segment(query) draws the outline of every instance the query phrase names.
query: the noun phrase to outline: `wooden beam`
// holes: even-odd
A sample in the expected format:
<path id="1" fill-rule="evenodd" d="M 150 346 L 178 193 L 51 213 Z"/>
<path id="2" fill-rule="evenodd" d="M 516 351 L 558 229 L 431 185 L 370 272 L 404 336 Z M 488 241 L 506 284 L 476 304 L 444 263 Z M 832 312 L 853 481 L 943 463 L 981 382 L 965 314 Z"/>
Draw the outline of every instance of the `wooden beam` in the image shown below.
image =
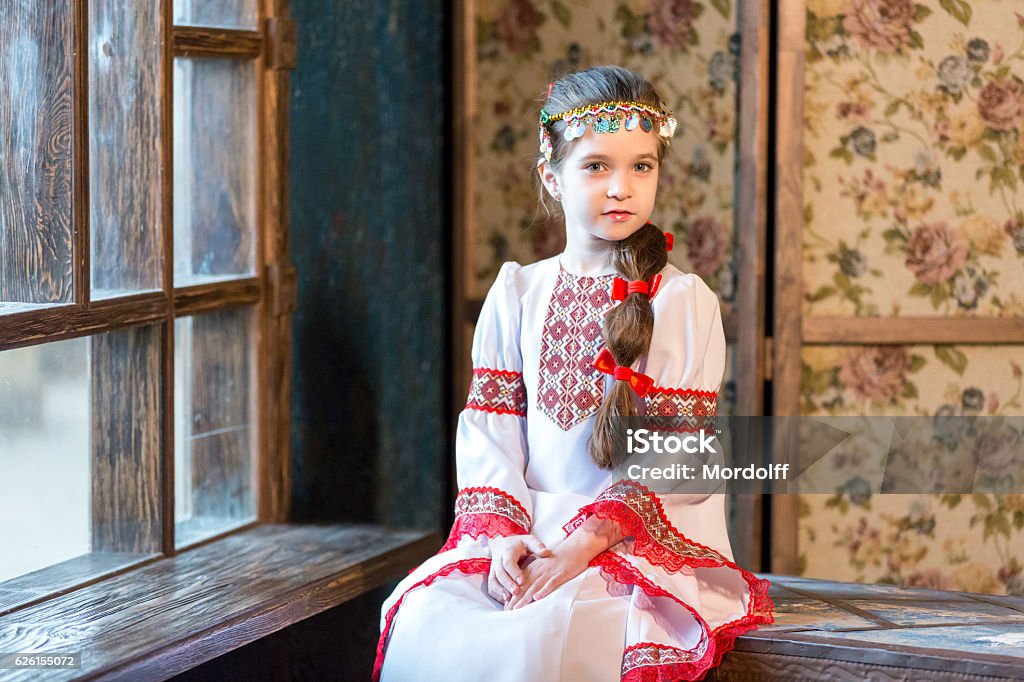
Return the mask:
<path id="1" fill-rule="evenodd" d="M 291 468 L 290 463 L 291 429 L 292 319 L 297 297 L 295 268 L 290 258 L 288 162 L 289 156 L 289 99 L 291 70 L 296 64 L 296 46 L 295 23 L 290 19 L 288 0 L 261 0 L 260 15 L 263 19 L 268 53 L 260 77 L 260 120 L 261 176 L 259 180 L 261 198 L 259 228 L 267 294 L 260 320 L 260 382 L 258 476 L 258 519 L 262 522 L 279 523 L 289 520 L 291 503 Z"/>
<path id="2" fill-rule="evenodd" d="M 775 284 L 773 335 L 774 362 L 773 373 L 773 415 L 794 416 L 799 414 L 801 347 L 803 188 L 803 130 L 805 3 L 799 0 L 777 4 L 776 20 L 778 41 L 776 103 L 776 155 L 775 268 Z M 772 495 L 771 572 L 787 574 L 797 573 L 798 557 L 798 495 Z"/>
<path id="3" fill-rule="evenodd" d="M 185 26 L 174 26 L 173 31 L 174 57 L 210 57 L 236 59 L 254 59 L 262 54 L 263 38 L 259 31 Z"/>
<path id="4" fill-rule="evenodd" d="M 247 278 L 175 288 L 174 293 L 174 308 L 176 317 L 192 315 L 201 312 L 257 303 L 261 300 L 262 280 L 258 278 Z"/>
<path id="5" fill-rule="evenodd" d="M 949 318 L 910 317 L 898 318 L 866 317 L 810 317 L 803 319 L 802 337 L 805 344 L 1024 344 L 1024 318 L 977 318 L 973 317 Z"/>
<path id="6" fill-rule="evenodd" d="M 153 292 L 94 302 L 88 308 L 72 305 L 57 305 L 4 316 L 0 331 L 0 351 L 47 342 L 51 342 L 91 335 L 142 324 L 163 321 L 169 305 L 167 297 L 161 292 Z"/>

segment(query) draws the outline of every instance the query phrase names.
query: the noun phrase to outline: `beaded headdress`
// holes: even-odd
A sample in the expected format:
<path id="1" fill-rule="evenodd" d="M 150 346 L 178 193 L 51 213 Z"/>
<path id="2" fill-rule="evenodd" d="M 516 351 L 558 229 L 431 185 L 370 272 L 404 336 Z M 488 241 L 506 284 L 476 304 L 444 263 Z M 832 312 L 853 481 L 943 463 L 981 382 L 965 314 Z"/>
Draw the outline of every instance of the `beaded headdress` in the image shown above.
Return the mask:
<path id="1" fill-rule="evenodd" d="M 678 122 L 672 113 L 664 109 L 633 101 L 612 101 L 576 108 L 562 113 L 550 114 L 543 107 L 540 112 L 539 129 L 540 151 L 549 162 L 551 160 L 552 148 L 549 125 L 559 120 L 564 120 L 566 124 L 563 136 L 566 141 L 571 141 L 582 136 L 588 124 L 595 133 L 617 132 L 621 126 L 627 130 L 633 130 L 638 126 L 646 132 L 650 132 L 656 123 L 659 128 L 659 134 L 664 137 L 673 137 Z"/>

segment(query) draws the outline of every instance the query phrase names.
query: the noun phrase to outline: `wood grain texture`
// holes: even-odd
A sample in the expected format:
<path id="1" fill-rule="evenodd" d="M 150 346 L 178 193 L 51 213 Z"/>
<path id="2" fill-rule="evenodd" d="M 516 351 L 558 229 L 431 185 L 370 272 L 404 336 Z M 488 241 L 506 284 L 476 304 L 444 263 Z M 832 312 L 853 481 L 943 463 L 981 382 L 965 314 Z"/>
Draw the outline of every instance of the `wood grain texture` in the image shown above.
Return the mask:
<path id="1" fill-rule="evenodd" d="M 775 217 L 775 286 L 773 330 L 773 366 L 772 370 L 773 414 L 779 416 L 797 416 L 799 412 L 801 334 L 802 259 L 803 105 L 805 8 L 803 0 L 794 0 L 777 5 L 776 17 L 778 29 L 776 110 Z M 771 571 L 778 573 L 797 573 L 797 525 L 798 497 L 794 495 L 773 495 L 770 499 L 772 519 L 771 538 Z"/>
<path id="2" fill-rule="evenodd" d="M 230 308 L 245 305 L 256 304 L 262 299 L 262 279 L 252 278 L 240 278 L 199 285 L 174 288 L 174 307 L 176 316 L 191 315 L 207 311 Z"/>
<path id="3" fill-rule="evenodd" d="M 4 324 L 0 326 L 0 351 L 35 344 L 44 341 L 50 342 L 94 334 L 155 321 L 165 317 L 170 306 L 164 293 L 147 293 L 132 296 L 95 302 L 87 309 L 70 306 L 53 306 L 4 316 Z"/>
<path id="4" fill-rule="evenodd" d="M 0 301 L 28 303 L 70 303 L 74 298 L 74 252 L 72 202 L 74 123 L 74 98 L 73 27 L 75 3 L 18 2 L 5 4 L 0 20 L 0 152 Z"/>
<path id="5" fill-rule="evenodd" d="M 35 606 L 19 610 L 0 619 L 0 648 L 5 651 L 76 650 L 88 653 L 80 670 L 5 671 L 5 679 L 14 682 L 40 678 L 43 671 L 46 680 L 158 680 L 167 678 L 340 603 L 400 575 L 436 550 L 441 540 L 435 535 L 362 526 L 297 526 L 263 525 Z"/>
<path id="6" fill-rule="evenodd" d="M 259 445 L 259 499 L 258 518 L 265 522 L 282 522 L 289 519 L 291 502 L 291 373 L 292 317 L 297 299 L 297 274 L 289 252 L 288 182 L 290 85 L 291 69 L 297 67 L 297 27 L 288 14 L 288 3 L 280 0 L 262 0 L 261 6 L 266 44 L 266 67 L 260 79 L 261 192 L 260 197 L 262 249 L 268 299 L 261 320 L 260 375 L 261 395 Z"/>
<path id="7" fill-rule="evenodd" d="M 727 338 L 734 339 L 736 396 L 735 415 L 764 415 L 766 284 L 765 264 L 768 257 L 767 246 L 768 80 L 770 8 L 766 0 L 744 1 L 739 7 L 740 67 L 738 102 L 738 171 L 736 188 L 737 216 L 738 275 L 736 303 L 722 314 Z M 761 494 L 729 495 L 730 531 L 735 562 L 749 570 L 756 571 L 769 567 L 762 566 L 763 528 L 762 519 L 764 500 Z"/>
<path id="8" fill-rule="evenodd" d="M 90 1 L 89 80 L 89 232 L 92 289 L 128 292 L 161 288 L 162 164 L 164 159 L 159 140 L 166 129 L 160 113 L 162 71 L 170 67 L 152 47 L 160 42 L 162 23 L 158 3 L 123 3 L 112 0 Z"/>
<path id="9" fill-rule="evenodd" d="M 256 31 L 220 28 L 181 26 L 174 26 L 173 39 L 174 53 L 175 57 L 203 57 L 214 58 L 251 59 L 258 57 L 262 51 L 262 35 Z"/>
<path id="10" fill-rule="evenodd" d="M 98 552 L 94 551 L 3 582 L 0 591 L 0 616 L 41 601 L 45 598 L 53 598 L 118 574 L 160 557 L 160 554 L 133 554 L 125 552 Z"/>
<path id="11" fill-rule="evenodd" d="M 803 319 L 803 344 L 1019 344 L 1024 343 L 1024 318 L 918 318 L 842 317 L 809 317 Z"/>
<path id="12" fill-rule="evenodd" d="M 161 390 L 160 326 L 144 326 L 93 336 L 90 345 L 91 441 L 91 549 L 95 551 L 144 554 L 161 552 L 161 509 L 160 505 L 161 473 L 160 465 L 162 398 Z"/>

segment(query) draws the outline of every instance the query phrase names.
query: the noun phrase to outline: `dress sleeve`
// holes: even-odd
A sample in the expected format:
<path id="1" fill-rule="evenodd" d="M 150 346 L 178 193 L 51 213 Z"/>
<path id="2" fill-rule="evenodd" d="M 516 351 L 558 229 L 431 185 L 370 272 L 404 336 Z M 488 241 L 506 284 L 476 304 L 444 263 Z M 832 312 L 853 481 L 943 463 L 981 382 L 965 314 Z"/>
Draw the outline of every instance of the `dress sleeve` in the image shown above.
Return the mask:
<path id="1" fill-rule="evenodd" d="M 530 508 L 531 500 L 524 477 L 527 455 L 526 424 L 527 396 L 523 378 L 520 344 L 521 302 L 516 278 L 521 265 L 509 262 L 503 265 L 483 304 L 475 331 L 472 349 L 473 377 L 466 405 L 459 418 L 456 437 L 456 462 L 459 491 L 455 503 L 455 521 L 442 551 L 456 547 L 463 538 L 490 537 L 529 533 L 532 525 Z"/>

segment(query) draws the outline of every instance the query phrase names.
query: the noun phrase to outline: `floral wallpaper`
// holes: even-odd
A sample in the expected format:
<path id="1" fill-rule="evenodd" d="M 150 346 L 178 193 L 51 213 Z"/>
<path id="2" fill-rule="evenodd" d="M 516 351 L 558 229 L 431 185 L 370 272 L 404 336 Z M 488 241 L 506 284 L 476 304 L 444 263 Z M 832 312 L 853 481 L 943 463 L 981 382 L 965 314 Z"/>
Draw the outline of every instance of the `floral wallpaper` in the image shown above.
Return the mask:
<path id="1" fill-rule="evenodd" d="M 550 80 L 563 72 L 614 62 L 639 72 L 654 83 L 680 122 L 669 156 L 661 170 L 657 207 L 652 221 L 678 237 L 670 260 L 684 271 L 696 272 L 727 301 L 732 300 L 735 282 L 733 224 L 736 121 L 735 99 L 739 44 L 734 0 L 480 0 L 475 3 L 477 40 L 477 120 L 473 139 L 477 169 L 476 224 L 471 227 L 474 262 L 468 294 L 482 298 L 503 261 L 533 262 L 562 251 L 565 231 L 560 221 L 550 219 L 539 209 L 534 169 L 537 150 L 537 116 Z"/>
<path id="2" fill-rule="evenodd" d="M 1011 0 L 807 0 L 805 80 L 804 314 L 851 316 L 1016 316 L 1024 314 L 1024 202 L 1020 199 L 1024 178 L 1024 6 Z M 855 487 L 829 495 L 800 495 L 799 567 L 803 575 L 832 579 L 903 584 L 1001 594 L 1024 594 L 1024 495 L 872 495 Z M 1023 415 L 1020 346 L 805 347 L 803 352 L 801 413 L 817 415 Z"/>
<path id="3" fill-rule="evenodd" d="M 1024 296 L 1017 285 L 1024 280 L 1024 126 L 1024 4 L 1010 0 L 808 0 L 805 88 L 805 215 L 804 238 L 805 314 L 871 316 L 1014 316 L 1024 314 Z"/>
<path id="4" fill-rule="evenodd" d="M 854 477 L 835 495 L 801 495 L 799 549 L 800 573 L 809 576 L 863 582 L 878 582 L 999 594 L 1024 594 L 1024 494 L 930 495 L 871 494 L 867 488 L 859 490 Z M 916 415 L 940 419 L 945 416 L 1024 415 L 1023 347 L 995 346 L 932 346 L 868 346 L 806 347 L 803 352 L 802 413 L 812 415 Z M 1024 465 L 1024 447 L 980 448 L 981 452 L 1016 458 Z"/>

